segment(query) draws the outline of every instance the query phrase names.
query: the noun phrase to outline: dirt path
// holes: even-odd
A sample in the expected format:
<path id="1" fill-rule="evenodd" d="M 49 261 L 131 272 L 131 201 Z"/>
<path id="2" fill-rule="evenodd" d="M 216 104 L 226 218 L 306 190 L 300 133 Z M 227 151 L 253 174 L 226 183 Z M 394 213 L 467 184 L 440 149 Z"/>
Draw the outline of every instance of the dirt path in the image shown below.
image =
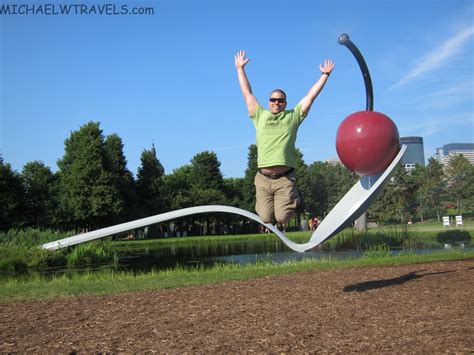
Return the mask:
<path id="1" fill-rule="evenodd" d="M 84 296 L 53 301 L 30 301 L 0 306 L 0 352 L 95 352 L 99 351 L 120 352 L 229 352 L 255 351 L 262 352 L 335 352 L 418 352 L 429 353 L 474 351 L 474 260 L 393 267 L 314 271 L 284 276 L 185 288 L 105 296 Z"/>

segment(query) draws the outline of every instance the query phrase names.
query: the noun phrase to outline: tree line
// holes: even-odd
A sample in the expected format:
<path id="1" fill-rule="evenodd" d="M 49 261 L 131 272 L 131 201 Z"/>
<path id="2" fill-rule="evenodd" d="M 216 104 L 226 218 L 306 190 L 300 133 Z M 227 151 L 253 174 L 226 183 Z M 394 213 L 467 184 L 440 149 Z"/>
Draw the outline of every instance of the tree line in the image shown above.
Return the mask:
<path id="1" fill-rule="evenodd" d="M 196 154 L 189 163 L 168 174 L 158 159 L 155 145 L 142 151 L 136 177 L 128 170 L 122 140 L 117 134 L 105 136 L 98 122 L 89 122 L 70 134 L 65 141 L 64 156 L 57 161 L 58 171 L 54 172 L 41 161 L 27 162 L 21 172 L 14 171 L 0 155 L 0 230 L 6 231 L 12 228 L 51 228 L 61 230 L 91 230 L 186 207 L 214 204 L 227 205 L 254 211 L 255 199 L 254 177 L 257 170 L 257 150 L 255 145 L 249 145 L 247 167 L 243 178 L 224 178 L 217 155 L 213 152 L 205 151 Z M 411 219 L 423 220 L 430 217 L 440 217 L 449 208 L 472 210 L 474 206 L 474 168 L 467 159 L 460 155 L 452 159 L 446 169 L 434 159 L 430 159 L 427 167 L 417 166 L 410 174 L 400 165 L 380 196 L 368 210 L 368 220 L 381 223 L 394 222 L 405 222 Z M 297 162 L 298 188 L 303 201 L 297 212 L 294 223 L 299 226 L 299 220 L 311 216 L 323 218 L 359 178 L 341 165 L 318 161 L 308 164 L 304 162 L 302 153 L 297 150 Z M 179 223 L 187 228 L 198 222 L 205 225 L 209 234 L 209 223 L 213 224 L 215 232 L 223 232 L 215 226 L 226 228 L 238 224 L 245 224 L 241 217 L 218 214 L 208 214 L 183 218 Z M 194 234 L 203 234 L 202 229 Z"/>

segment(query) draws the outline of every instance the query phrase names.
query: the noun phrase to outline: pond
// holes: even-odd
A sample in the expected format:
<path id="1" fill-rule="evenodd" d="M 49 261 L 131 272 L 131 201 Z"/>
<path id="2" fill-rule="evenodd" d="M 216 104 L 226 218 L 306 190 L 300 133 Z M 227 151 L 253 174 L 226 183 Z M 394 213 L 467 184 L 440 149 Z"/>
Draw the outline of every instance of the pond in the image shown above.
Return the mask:
<path id="1" fill-rule="evenodd" d="M 281 263 L 289 261 L 301 261 L 307 259 L 323 259 L 336 260 L 353 259 L 361 257 L 366 253 L 362 250 L 336 250 L 334 246 L 330 248 L 326 243 L 323 247 L 317 247 L 303 253 L 294 252 L 278 239 L 272 240 L 230 240 L 165 243 L 157 242 L 147 246 L 136 242 L 121 245 L 117 242 L 117 258 L 118 264 L 101 265 L 92 267 L 70 267 L 62 266 L 39 269 L 29 269 L 25 274 L 49 276 L 82 272 L 97 271 L 107 269 L 135 272 L 141 272 L 165 270 L 180 267 L 185 268 L 210 267 L 216 264 L 249 264 L 259 262 Z M 412 251 L 420 254 L 443 250 L 445 247 L 442 243 L 426 244 L 417 243 L 417 249 Z M 1 271 L 0 279 L 18 275 L 24 275 L 26 271 Z M 462 247 L 467 251 L 473 249 L 469 243 Z M 394 249 L 390 252 L 395 255 L 403 251 Z M 453 246 L 453 248 L 460 248 L 460 246 Z"/>
<path id="2" fill-rule="evenodd" d="M 279 240 L 271 241 L 233 241 L 213 243 L 197 243 L 193 245 L 167 245 L 119 252 L 119 263 L 121 269 L 133 271 L 143 271 L 169 269 L 179 267 L 211 266 L 217 263 L 230 263 L 245 264 L 263 261 L 270 261 L 276 263 L 281 263 L 287 261 L 300 261 L 304 259 L 323 259 L 342 260 L 350 258 L 357 258 L 363 256 L 364 251 L 356 250 L 335 250 L 316 248 L 304 253 L 299 253 L 292 251 Z M 442 244 L 421 246 L 414 252 L 419 253 L 428 253 L 445 248 Z M 392 250 L 392 254 L 398 254 L 402 250 Z"/>
<path id="3" fill-rule="evenodd" d="M 236 263 L 240 264 L 253 263 L 260 261 L 265 261 L 282 262 L 292 260 L 301 260 L 305 258 L 323 258 L 344 259 L 350 257 L 356 257 L 362 255 L 362 252 L 352 251 L 343 252 L 337 251 L 310 251 L 303 253 L 297 253 L 288 249 L 280 240 L 274 241 L 251 241 L 246 242 L 234 241 L 214 243 L 198 243 L 195 245 L 175 245 L 161 246 L 139 250 L 127 251 L 119 252 L 119 263 L 122 268 L 135 271 L 147 271 L 153 269 L 157 270 L 174 268 L 178 266 L 192 267 L 199 266 L 211 266 L 217 263 Z"/>

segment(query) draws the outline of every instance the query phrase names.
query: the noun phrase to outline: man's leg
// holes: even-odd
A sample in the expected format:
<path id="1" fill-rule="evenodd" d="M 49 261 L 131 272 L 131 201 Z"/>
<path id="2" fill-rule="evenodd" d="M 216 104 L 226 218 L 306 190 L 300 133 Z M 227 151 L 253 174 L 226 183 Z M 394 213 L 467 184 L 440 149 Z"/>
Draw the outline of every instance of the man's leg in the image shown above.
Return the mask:
<path id="1" fill-rule="evenodd" d="M 275 215 L 276 221 L 281 224 L 286 224 L 294 215 L 297 207 L 300 201 L 300 197 L 297 190 L 296 181 L 296 173 L 292 171 L 292 173 L 275 181 L 274 187 L 275 195 L 274 201 Z"/>
<path id="2" fill-rule="evenodd" d="M 274 197 L 273 193 L 271 189 L 271 184 L 272 180 L 264 176 L 257 172 L 254 183 L 256 188 L 256 204 L 255 208 L 257 213 L 263 221 L 265 223 L 273 223 L 275 218 L 274 211 Z"/>

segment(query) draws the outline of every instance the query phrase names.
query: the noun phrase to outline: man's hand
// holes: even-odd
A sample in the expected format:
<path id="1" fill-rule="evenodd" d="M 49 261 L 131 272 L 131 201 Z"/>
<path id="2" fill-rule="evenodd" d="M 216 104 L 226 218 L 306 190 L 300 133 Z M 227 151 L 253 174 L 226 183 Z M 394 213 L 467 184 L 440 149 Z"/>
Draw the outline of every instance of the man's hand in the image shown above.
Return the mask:
<path id="1" fill-rule="evenodd" d="M 249 58 L 246 58 L 246 52 L 241 50 L 234 56 L 239 82 L 240 87 L 246 103 L 248 110 L 250 116 L 253 116 L 257 108 L 258 102 L 254 96 L 248 79 L 246 75 L 244 67 L 249 62 Z"/>
<path id="2" fill-rule="evenodd" d="M 334 63 L 332 60 L 328 59 L 326 59 L 322 65 L 321 63 L 319 67 L 322 73 L 326 73 L 330 74 L 332 71 L 334 67 Z"/>
<path id="3" fill-rule="evenodd" d="M 307 115 L 314 101 L 321 91 L 325 85 L 327 81 L 329 76 L 333 70 L 334 66 L 334 62 L 329 59 L 325 59 L 324 63 L 319 65 L 320 71 L 321 69 L 322 74 L 316 83 L 312 87 L 309 91 L 307 95 L 300 101 L 301 107 L 302 112 Z"/>
<path id="4" fill-rule="evenodd" d="M 246 54 L 246 51 L 242 51 L 241 49 L 234 57 L 235 61 L 235 65 L 237 69 L 242 68 L 244 68 L 247 63 L 248 63 L 250 59 L 249 58 L 245 58 Z"/>

